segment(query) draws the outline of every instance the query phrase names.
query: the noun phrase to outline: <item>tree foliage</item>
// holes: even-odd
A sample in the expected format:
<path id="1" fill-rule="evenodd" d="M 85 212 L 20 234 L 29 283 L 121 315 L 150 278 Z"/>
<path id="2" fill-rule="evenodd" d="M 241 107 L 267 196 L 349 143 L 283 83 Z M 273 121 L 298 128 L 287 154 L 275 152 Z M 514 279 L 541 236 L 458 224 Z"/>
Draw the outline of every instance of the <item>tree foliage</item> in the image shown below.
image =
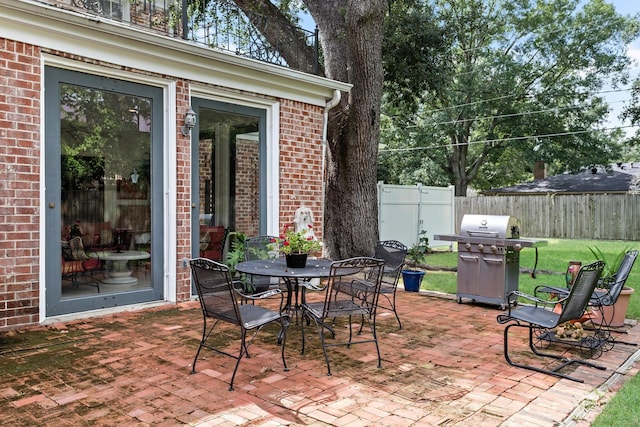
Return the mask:
<path id="1" fill-rule="evenodd" d="M 624 119 L 628 119 L 632 126 L 640 126 L 640 77 L 635 81 L 633 82 L 631 95 L 632 94 L 631 100 L 624 110 L 621 116 Z M 637 155 L 638 151 L 640 148 L 640 130 L 637 130 L 634 137 L 631 138 L 631 142 L 633 146 L 633 154 Z M 631 159 L 634 160 L 633 156 Z"/>
<path id="2" fill-rule="evenodd" d="M 471 182 L 480 189 L 519 182 L 527 176 L 536 161 L 545 161 L 551 173 L 598 164 L 605 164 L 619 157 L 621 133 L 601 131 L 608 111 L 606 103 L 598 93 L 608 79 L 614 83 L 624 82 L 630 61 L 625 52 L 627 43 L 638 36 L 640 27 L 637 19 L 618 15 L 612 6 L 601 0 L 591 0 L 585 3 L 577 0 L 506 1 L 502 0 L 434 0 L 432 9 L 414 9 L 422 13 L 423 19 L 438 23 L 447 55 L 437 61 L 437 76 L 431 76 L 429 85 L 389 73 L 387 78 L 406 85 L 402 92 L 416 98 L 411 102 L 388 97 L 385 113 L 389 115 L 389 127 L 383 131 L 385 149 L 380 158 L 403 155 L 416 157 L 411 163 L 423 167 L 422 172 L 455 185 L 457 195 L 465 195 Z M 394 50 L 386 62 L 398 63 L 403 55 L 402 50 Z M 407 174 L 404 170 L 390 179 L 407 183 Z M 423 63 L 430 64 L 434 61 L 431 53 L 426 53 Z M 398 31 L 412 32 L 411 26 L 398 27 Z"/>
<path id="3" fill-rule="evenodd" d="M 127 177 L 134 168 L 146 177 L 150 177 L 149 164 L 150 140 L 149 133 L 140 131 L 141 127 L 145 130 L 150 120 L 151 105 L 148 99 L 135 96 L 63 83 L 60 88 L 61 122 L 61 131 L 62 179 L 64 188 L 84 189 L 94 181 L 99 181 L 104 178 L 105 169 Z M 104 153 L 108 153 L 106 161 Z"/>

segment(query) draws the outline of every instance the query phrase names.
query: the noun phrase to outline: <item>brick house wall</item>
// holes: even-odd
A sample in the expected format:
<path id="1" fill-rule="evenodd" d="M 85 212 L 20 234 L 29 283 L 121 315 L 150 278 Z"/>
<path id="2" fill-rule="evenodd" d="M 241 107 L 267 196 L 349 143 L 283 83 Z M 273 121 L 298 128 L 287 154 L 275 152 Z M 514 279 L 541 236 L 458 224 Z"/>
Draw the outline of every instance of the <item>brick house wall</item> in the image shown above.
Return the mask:
<path id="1" fill-rule="evenodd" d="M 3 72 L 0 80 L 0 331 L 40 323 L 40 265 L 45 263 L 39 254 L 41 215 L 40 201 L 41 127 L 42 89 L 40 83 L 44 70 L 41 66 L 41 49 L 35 46 L 0 38 L 0 68 Z M 320 238 L 322 234 L 322 145 L 323 107 L 280 98 L 280 155 L 279 164 L 280 184 L 279 229 L 293 220 L 294 210 L 303 205 L 310 207 L 315 215 L 315 233 Z M 176 132 L 176 176 L 176 259 L 164 261 L 176 263 L 176 302 L 191 299 L 191 285 L 190 270 L 181 267 L 181 259 L 191 257 L 191 138 Z M 176 128 L 181 129 L 184 114 L 190 107 L 190 82 L 176 78 Z M 149 71 L 138 71 L 142 75 L 150 75 Z M 47 52 L 53 54 L 68 55 L 58 52 Z M 100 64 L 107 66 L 118 66 L 111 64 Z"/>
<path id="2" fill-rule="evenodd" d="M 35 46 L 0 38 L 0 144 L 0 328 L 30 324 L 38 322 L 39 284 L 39 229 L 40 209 L 39 204 L 40 158 L 41 154 L 40 133 L 41 84 L 40 49 Z"/>
<path id="3" fill-rule="evenodd" d="M 281 100 L 280 129 L 280 220 L 281 231 L 283 225 L 292 221 L 296 209 L 302 206 L 310 207 L 314 215 L 314 230 L 317 237 L 321 239 L 322 233 L 323 179 L 323 147 L 321 143 L 323 124 L 323 114 L 322 108 L 290 100 Z"/>

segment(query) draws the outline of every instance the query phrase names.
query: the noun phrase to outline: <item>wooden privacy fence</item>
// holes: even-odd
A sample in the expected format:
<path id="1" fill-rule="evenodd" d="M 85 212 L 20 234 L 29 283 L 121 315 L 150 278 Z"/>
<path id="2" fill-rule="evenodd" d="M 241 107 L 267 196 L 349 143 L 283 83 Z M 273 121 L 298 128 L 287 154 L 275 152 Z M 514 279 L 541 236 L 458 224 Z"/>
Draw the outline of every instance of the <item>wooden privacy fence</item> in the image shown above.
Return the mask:
<path id="1" fill-rule="evenodd" d="M 522 224 L 521 235 L 527 237 L 574 239 L 621 240 L 640 241 L 640 195 L 634 194 L 605 195 L 595 194 L 581 195 L 494 196 L 462 197 L 455 197 L 456 215 L 455 226 L 458 233 L 463 214 L 472 214 L 510 215 L 519 218 Z"/>

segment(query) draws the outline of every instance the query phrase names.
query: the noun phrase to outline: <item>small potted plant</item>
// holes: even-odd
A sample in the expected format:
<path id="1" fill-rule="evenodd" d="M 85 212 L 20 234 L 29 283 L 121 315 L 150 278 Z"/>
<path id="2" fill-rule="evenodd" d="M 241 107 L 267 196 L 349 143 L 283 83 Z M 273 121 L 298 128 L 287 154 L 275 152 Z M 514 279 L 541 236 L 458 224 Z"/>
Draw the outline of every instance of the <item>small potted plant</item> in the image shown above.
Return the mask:
<path id="1" fill-rule="evenodd" d="M 308 255 L 317 252 L 321 249 L 321 243 L 315 238 L 313 233 L 307 230 L 303 230 L 296 232 L 292 224 L 286 224 L 281 235 L 272 243 L 274 248 L 285 255 L 287 266 L 291 268 L 304 268 Z M 308 225 L 311 231 L 312 226 Z"/>
<path id="2" fill-rule="evenodd" d="M 417 269 L 418 265 L 424 263 L 426 256 L 429 251 L 429 240 L 426 236 L 426 231 L 422 230 L 419 235 L 418 242 L 409 249 L 406 256 L 408 266 L 412 268 L 402 270 L 403 282 L 405 291 L 414 292 L 418 292 L 425 272 Z"/>

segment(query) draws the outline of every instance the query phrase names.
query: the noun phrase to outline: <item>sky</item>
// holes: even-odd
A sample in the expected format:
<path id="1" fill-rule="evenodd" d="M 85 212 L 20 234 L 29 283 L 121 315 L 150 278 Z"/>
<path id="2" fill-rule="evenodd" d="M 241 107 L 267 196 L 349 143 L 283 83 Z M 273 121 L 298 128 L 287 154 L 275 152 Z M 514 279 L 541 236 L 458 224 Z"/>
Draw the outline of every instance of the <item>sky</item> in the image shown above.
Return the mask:
<path id="1" fill-rule="evenodd" d="M 629 126 L 629 123 L 621 122 L 617 117 L 620 113 L 625 105 L 625 101 L 629 101 L 631 97 L 630 91 L 626 91 L 613 93 L 606 97 L 609 106 L 612 111 L 609 116 L 609 127 L 622 126 Z M 624 15 L 632 15 L 640 13 L 640 0 L 610 0 L 609 2 L 613 5 L 618 13 Z M 640 37 L 627 47 L 628 56 L 635 60 L 634 66 L 630 71 L 631 77 L 638 77 L 640 74 Z M 625 128 L 624 130 L 628 136 L 633 135 L 638 128 Z"/>

